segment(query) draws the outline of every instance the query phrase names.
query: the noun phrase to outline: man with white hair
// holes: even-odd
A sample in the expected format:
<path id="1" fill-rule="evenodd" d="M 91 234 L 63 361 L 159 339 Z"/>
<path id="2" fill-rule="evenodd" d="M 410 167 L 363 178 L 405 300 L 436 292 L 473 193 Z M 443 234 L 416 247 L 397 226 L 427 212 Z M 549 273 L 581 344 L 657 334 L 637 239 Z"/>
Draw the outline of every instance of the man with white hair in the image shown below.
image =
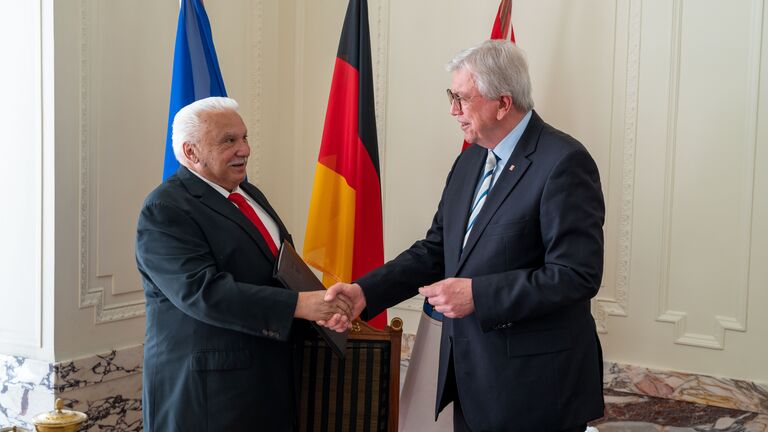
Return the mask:
<path id="1" fill-rule="evenodd" d="M 391 261 L 351 284 L 338 284 L 329 288 L 327 300 L 342 292 L 354 301 L 354 314 L 362 311 L 364 319 L 420 292 L 443 317 L 434 417 L 453 401 L 454 431 L 584 432 L 587 422 L 602 416 L 604 405 L 602 391 L 602 355 L 589 300 L 597 294 L 602 276 L 604 203 L 597 166 L 582 143 L 545 123 L 534 110 L 527 64 L 523 52 L 508 41 L 487 41 L 457 54 L 447 67 L 453 75 L 448 93 L 449 112 L 457 121 L 466 141 L 473 144 L 456 159 L 448 178 L 432 224 L 425 237 Z M 334 318 L 324 324 L 340 330 L 349 325 Z"/>
<path id="2" fill-rule="evenodd" d="M 295 319 L 313 320 L 326 319 L 335 314 L 350 315 L 350 306 L 346 300 L 325 302 L 322 291 L 297 293 L 283 287 L 273 276 L 275 255 L 282 240 L 291 241 L 290 234 L 263 194 L 253 185 L 245 181 L 247 160 L 250 154 L 246 127 L 236 110 L 238 104 L 230 98 L 212 97 L 189 104 L 176 114 L 173 124 L 173 149 L 182 167 L 146 197 L 138 220 L 136 257 L 146 296 L 146 326 L 143 380 L 143 414 L 145 431 L 250 431 L 254 430 L 291 431 L 296 426 L 294 351 L 295 343 L 304 329 Z"/>

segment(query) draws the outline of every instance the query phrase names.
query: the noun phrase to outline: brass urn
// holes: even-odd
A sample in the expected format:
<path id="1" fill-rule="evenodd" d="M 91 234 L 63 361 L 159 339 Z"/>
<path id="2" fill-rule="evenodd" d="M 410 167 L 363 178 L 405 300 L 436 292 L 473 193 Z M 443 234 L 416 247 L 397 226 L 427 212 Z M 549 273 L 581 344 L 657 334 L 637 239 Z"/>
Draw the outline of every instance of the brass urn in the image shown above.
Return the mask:
<path id="1" fill-rule="evenodd" d="M 29 430 L 18 426 L 7 426 L 9 427 L 4 427 L 0 428 L 0 432 L 29 432 Z"/>
<path id="2" fill-rule="evenodd" d="M 88 419 L 87 415 L 81 412 L 64 409 L 64 401 L 61 399 L 56 399 L 55 404 L 55 410 L 50 412 L 37 415 L 32 419 L 37 432 L 77 432 L 82 424 Z"/>

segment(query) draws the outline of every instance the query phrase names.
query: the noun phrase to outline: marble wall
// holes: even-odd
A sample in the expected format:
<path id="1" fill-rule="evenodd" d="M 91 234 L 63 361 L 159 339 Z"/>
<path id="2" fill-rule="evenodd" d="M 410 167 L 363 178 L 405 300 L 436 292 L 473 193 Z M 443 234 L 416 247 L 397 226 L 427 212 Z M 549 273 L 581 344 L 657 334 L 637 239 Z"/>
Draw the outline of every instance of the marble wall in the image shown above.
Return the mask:
<path id="1" fill-rule="evenodd" d="M 710 430 L 736 432 L 749 432 L 768 431 L 768 386 L 754 382 L 671 371 L 656 370 L 635 366 L 606 362 L 604 380 L 606 406 L 605 417 L 595 422 L 601 432 L 625 431 L 699 431 Z"/>
<path id="2" fill-rule="evenodd" d="M 760 383 L 673 371 L 658 370 L 606 361 L 604 380 L 606 400 L 606 416 L 593 424 L 602 432 L 619 431 L 711 430 L 732 431 L 768 431 L 768 386 Z M 55 398 L 65 399 L 68 408 L 86 412 L 90 418 L 82 431 L 141 431 L 141 377 L 144 348 L 140 345 L 72 361 L 51 363 L 14 356 L 0 356 L 0 427 L 15 425 L 32 429 L 31 419 L 38 414 L 52 409 Z M 416 335 L 404 333 L 401 348 L 401 384 L 406 374 Z"/>
<path id="3" fill-rule="evenodd" d="M 720 407 L 745 411 L 768 415 L 768 385 L 746 381 L 680 372 L 656 370 L 634 366 L 607 362 L 605 366 L 604 384 L 606 388 L 622 392 Z"/>
<path id="4" fill-rule="evenodd" d="M 64 398 L 67 408 L 85 412 L 90 418 L 80 431 L 141 431 L 141 375 L 144 347 L 140 345 L 71 361 L 50 363 L 17 356 L 0 356 L 0 427 L 14 425 L 33 429 L 32 418 L 38 414 L 52 410 L 55 398 Z"/>

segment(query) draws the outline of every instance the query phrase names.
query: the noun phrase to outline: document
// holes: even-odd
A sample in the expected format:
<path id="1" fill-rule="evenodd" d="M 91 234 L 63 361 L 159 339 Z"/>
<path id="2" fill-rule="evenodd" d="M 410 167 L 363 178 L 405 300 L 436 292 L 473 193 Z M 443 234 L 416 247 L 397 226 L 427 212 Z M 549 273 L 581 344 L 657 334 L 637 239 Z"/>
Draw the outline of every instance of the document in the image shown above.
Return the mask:
<path id="1" fill-rule="evenodd" d="M 275 267 L 274 276 L 288 288 L 297 292 L 323 290 L 326 289 L 321 282 L 297 253 L 291 244 L 284 240 L 280 249 Z M 347 341 L 348 331 L 341 333 L 335 331 L 319 325 L 314 322 L 310 322 L 336 355 L 343 360 Z"/>

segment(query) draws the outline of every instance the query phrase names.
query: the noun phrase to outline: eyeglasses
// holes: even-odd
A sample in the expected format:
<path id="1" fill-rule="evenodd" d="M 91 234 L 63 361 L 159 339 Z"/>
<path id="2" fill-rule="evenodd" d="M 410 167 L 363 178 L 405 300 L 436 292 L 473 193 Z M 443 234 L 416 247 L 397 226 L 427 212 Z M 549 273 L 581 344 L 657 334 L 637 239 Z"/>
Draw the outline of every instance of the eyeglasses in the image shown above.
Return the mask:
<path id="1" fill-rule="evenodd" d="M 447 94 L 450 106 L 453 107 L 454 103 L 457 105 L 458 111 L 462 111 L 463 105 L 461 104 L 470 104 L 471 100 L 482 96 L 483 95 L 478 95 L 467 97 L 461 96 L 453 92 L 449 89 L 445 89 Z"/>

